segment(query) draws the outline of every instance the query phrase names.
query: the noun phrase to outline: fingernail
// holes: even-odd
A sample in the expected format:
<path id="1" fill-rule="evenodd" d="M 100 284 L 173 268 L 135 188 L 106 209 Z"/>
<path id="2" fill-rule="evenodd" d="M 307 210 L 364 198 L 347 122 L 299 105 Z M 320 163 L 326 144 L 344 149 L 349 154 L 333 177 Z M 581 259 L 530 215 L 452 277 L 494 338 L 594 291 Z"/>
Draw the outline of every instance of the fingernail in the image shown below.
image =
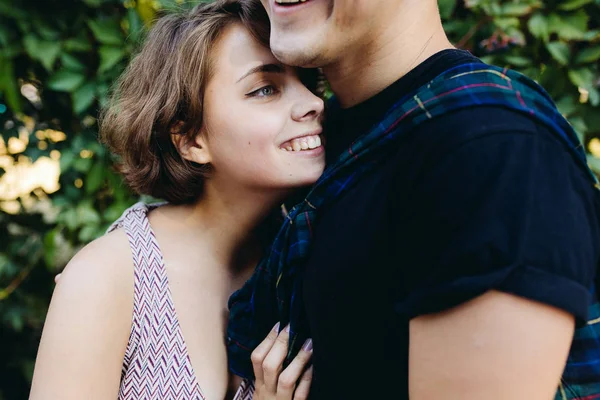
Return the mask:
<path id="1" fill-rule="evenodd" d="M 274 331 L 277 333 L 279 333 L 279 330 L 280 322 L 277 322 L 273 328 L 273 332 Z"/>
<path id="2" fill-rule="evenodd" d="M 288 324 L 285 329 L 286 333 L 289 333 L 290 331 L 290 324 Z"/>
<path id="3" fill-rule="evenodd" d="M 308 352 L 312 351 L 313 347 L 312 339 L 307 339 L 303 345 L 302 348 L 304 351 Z"/>

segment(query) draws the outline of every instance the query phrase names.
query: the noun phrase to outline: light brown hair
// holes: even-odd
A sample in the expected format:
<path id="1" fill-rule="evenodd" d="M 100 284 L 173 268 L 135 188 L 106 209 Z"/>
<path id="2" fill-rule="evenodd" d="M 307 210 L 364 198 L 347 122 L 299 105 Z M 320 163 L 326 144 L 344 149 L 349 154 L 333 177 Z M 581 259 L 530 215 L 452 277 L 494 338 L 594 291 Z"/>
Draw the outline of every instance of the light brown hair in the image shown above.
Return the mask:
<path id="1" fill-rule="evenodd" d="M 242 23 L 263 45 L 268 46 L 269 34 L 269 19 L 261 5 L 252 7 L 242 0 L 218 0 L 211 3 L 203 3 L 190 10 L 166 15 L 158 19 L 150 31 L 139 52 L 117 82 L 108 105 L 101 114 L 100 133 L 101 140 L 118 156 L 117 168 L 123 174 L 125 182 L 136 192 L 164 199 L 175 204 L 188 203 L 197 199 L 202 192 L 204 180 L 210 170 L 209 166 L 196 164 L 183 159 L 171 139 L 172 133 L 178 132 L 185 136 L 185 140 L 193 140 L 200 131 L 203 119 L 203 93 L 213 71 L 213 63 L 210 54 L 221 33 L 232 23 Z"/>

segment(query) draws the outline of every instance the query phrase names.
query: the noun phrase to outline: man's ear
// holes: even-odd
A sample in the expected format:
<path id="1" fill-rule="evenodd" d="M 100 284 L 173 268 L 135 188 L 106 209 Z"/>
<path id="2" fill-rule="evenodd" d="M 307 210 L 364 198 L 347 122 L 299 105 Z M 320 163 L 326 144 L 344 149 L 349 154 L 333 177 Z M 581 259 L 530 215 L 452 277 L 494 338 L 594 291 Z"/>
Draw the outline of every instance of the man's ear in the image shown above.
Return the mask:
<path id="1" fill-rule="evenodd" d="M 199 164 L 207 164 L 211 162 L 211 157 L 204 134 L 201 132 L 194 137 L 190 138 L 184 134 L 186 133 L 180 131 L 180 129 L 184 124 L 180 121 L 171 131 L 171 139 L 174 145 L 178 150 L 183 159 Z"/>

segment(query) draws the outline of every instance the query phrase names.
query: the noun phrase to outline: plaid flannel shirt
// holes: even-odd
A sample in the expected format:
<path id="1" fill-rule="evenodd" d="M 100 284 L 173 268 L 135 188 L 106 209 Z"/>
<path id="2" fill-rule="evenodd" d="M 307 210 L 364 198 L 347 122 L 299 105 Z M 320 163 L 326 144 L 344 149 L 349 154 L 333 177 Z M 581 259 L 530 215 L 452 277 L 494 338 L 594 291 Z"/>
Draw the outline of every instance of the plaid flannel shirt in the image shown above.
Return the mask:
<path id="1" fill-rule="evenodd" d="M 457 110 L 482 106 L 499 106 L 529 115 L 532 119 L 547 126 L 564 144 L 572 154 L 574 159 L 589 176 L 590 184 L 598 188 L 597 180 L 587 164 L 585 151 L 573 129 L 558 111 L 548 94 L 536 83 L 519 73 L 480 63 L 463 65 L 450 69 L 416 91 L 402 99 L 389 111 L 380 123 L 358 139 L 327 169 L 302 202 L 290 210 L 271 247 L 269 254 L 263 259 L 246 285 L 234 294 L 229 300 L 230 316 L 228 331 L 228 351 L 231 371 L 250 380 L 253 376 L 250 354 L 278 321 L 283 327 L 290 323 L 290 344 L 288 360 L 292 359 L 309 335 L 302 297 L 302 272 L 308 256 L 313 235 L 313 226 L 319 215 L 335 205 L 335 201 L 390 154 L 398 137 L 409 133 L 412 128 L 426 121 Z M 590 319 L 586 325 L 577 329 L 565 371 L 557 393 L 557 399 L 584 398 L 588 400 L 600 398 L 600 305 L 596 304 L 590 307 Z"/>

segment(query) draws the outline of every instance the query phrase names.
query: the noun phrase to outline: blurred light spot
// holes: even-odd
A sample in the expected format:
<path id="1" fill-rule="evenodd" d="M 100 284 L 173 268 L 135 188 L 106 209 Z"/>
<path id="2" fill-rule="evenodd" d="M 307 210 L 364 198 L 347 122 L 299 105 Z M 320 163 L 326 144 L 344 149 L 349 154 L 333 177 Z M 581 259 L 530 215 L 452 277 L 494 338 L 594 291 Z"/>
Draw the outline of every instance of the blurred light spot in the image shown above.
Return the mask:
<path id="1" fill-rule="evenodd" d="M 59 160 L 61 155 L 59 151 L 57 150 L 52 150 L 50 153 L 50 158 L 53 160 Z"/>
<path id="2" fill-rule="evenodd" d="M 35 135 L 38 140 L 42 140 L 46 139 L 46 136 L 44 131 L 42 130 L 37 130 L 35 133 Z"/>
<path id="3" fill-rule="evenodd" d="M 588 102 L 589 100 L 589 92 L 587 89 L 580 87 L 578 89 L 580 94 L 580 98 L 579 99 L 580 103 L 584 104 Z"/>
<path id="4" fill-rule="evenodd" d="M 7 109 L 6 105 L 2 104 L 0 104 L 0 114 L 2 114 L 7 111 Z"/>
<path id="5" fill-rule="evenodd" d="M 18 118 L 24 125 L 26 129 L 30 132 L 33 132 L 36 122 L 34 118 L 26 115 L 20 115 Z"/>
<path id="6" fill-rule="evenodd" d="M 19 213 L 21 208 L 21 207 L 20 203 L 16 200 L 11 200 L 13 201 L 6 201 L 0 202 L 0 209 L 6 213 L 15 215 Z"/>
<path id="7" fill-rule="evenodd" d="M 10 120 L 7 120 L 4 125 L 4 129 L 7 130 L 9 130 L 13 128 L 15 124 L 14 125 L 14 121 Z"/>
<path id="8" fill-rule="evenodd" d="M 96 122 L 96 118 L 93 117 L 88 115 L 89 116 L 84 117 L 82 121 L 82 123 L 85 127 L 89 127 L 93 126 Z"/>
<path id="9" fill-rule="evenodd" d="M 13 154 L 17 154 L 22 152 L 26 149 L 27 145 L 26 143 L 18 138 L 14 137 L 10 137 L 8 141 L 8 149 L 9 153 Z"/>
<path id="10" fill-rule="evenodd" d="M 24 126 L 20 126 L 18 130 L 19 134 L 18 138 L 14 137 L 9 138 L 8 143 L 8 149 L 9 153 L 13 154 L 17 154 L 23 152 L 26 148 L 29 143 L 29 132 Z"/>
<path id="11" fill-rule="evenodd" d="M 592 155 L 596 157 L 600 157 L 600 139 L 596 138 L 594 138 L 590 140 L 588 147 L 589 151 Z"/>
<path id="12" fill-rule="evenodd" d="M 41 106 L 41 99 L 39 95 L 38 89 L 33 85 L 29 83 L 28 83 L 21 85 L 21 94 L 31 102 L 34 106 L 39 107 Z"/>
<path id="13" fill-rule="evenodd" d="M 27 195 L 37 188 L 41 188 L 45 193 L 53 193 L 59 189 L 59 185 L 58 181 L 60 173 L 59 161 L 44 156 L 39 158 L 33 164 L 30 158 L 24 156 L 20 156 L 16 164 L 11 156 L 0 157 L 0 165 L 5 169 L 5 173 L 0 179 L 0 200 L 15 200 L 20 197 Z"/>
<path id="14" fill-rule="evenodd" d="M 81 188 L 83 186 L 83 182 L 82 179 L 78 178 L 74 181 L 74 186 L 78 188 Z"/>
<path id="15" fill-rule="evenodd" d="M 94 155 L 93 154 L 90 150 L 84 149 L 82 151 L 81 149 L 80 156 L 82 158 L 90 158 Z"/>
<path id="16" fill-rule="evenodd" d="M 58 131 L 50 129 L 47 129 L 44 131 L 47 138 L 53 142 L 56 143 L 66 140 L 67 137 L 65 133 L 61 131 Z"/>
<path id="17" fill-rule="evenodd" d="M 42 150 L 46 150 L 48 147 L 48 143 L 45 141 L 42 141 L 38 142 L 38 149 Z"/>

